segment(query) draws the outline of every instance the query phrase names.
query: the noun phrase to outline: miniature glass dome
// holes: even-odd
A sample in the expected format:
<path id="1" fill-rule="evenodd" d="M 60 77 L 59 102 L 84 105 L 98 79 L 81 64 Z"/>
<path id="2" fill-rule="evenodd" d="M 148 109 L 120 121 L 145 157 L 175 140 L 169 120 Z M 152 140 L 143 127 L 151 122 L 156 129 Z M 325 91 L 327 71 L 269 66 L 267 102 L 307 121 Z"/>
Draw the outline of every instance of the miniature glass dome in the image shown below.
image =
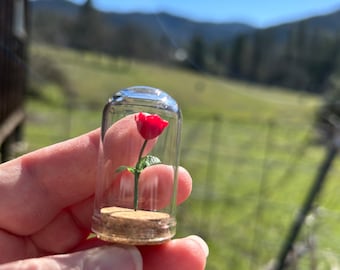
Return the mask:
<path id="1" fill-rule="evenodd" d="M 182 119 L 181 113 L 178 104 L 171 96 L 159 89 L 143 86 L 135 86 L 118 91 L 104 107 L 102 119 L 100 148 L 98 158 L 98 168 L 92 228 L 99 238 L 105 241 L 134 245 L 157 244 L 167 241 L 174 236 L 176 228 L 177 175 L 179 160 L 179 153 Z"/>

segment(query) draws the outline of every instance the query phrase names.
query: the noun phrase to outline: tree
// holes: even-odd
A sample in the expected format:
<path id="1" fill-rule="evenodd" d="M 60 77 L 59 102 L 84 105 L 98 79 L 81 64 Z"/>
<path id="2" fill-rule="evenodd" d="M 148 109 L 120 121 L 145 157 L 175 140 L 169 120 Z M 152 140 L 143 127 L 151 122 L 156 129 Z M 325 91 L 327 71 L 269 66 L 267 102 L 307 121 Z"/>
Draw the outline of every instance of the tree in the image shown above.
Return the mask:
<path id="1" fill-rule="evenodd" d="M 212 59 L 213 64 L 212 64 L 210 68 L 211 68 L 214 74 L 221 75 L 226 75 L 227 73 L 228 67 L 227 69 L 228 63 L 227 64 L 228 58 L 228 53 L 227 44 L 222 41 L 218 41 L 213 44 L 213 45 L 211 49 Z"/>
<path id="2" fill-rule="evenodd" d="M 85 50 L 101 50 L 101 44 L 105 42 L 105 38 L 103 25 L 100 17 L 98 13 L 94 8 L 91 0 L 87 0 L 80 8 L 78 16 L 74 26 L 71 31 L 71 45 L 78 49 Z"/>
<path id="3" fill-rule="evenodd" d="M 252 75 L 254 79 L 257 78 L 257 75 L 260 64 L 262 60 L 263 54 L 263 50 L 262 48 L 264 47 L 262 37 L 261 32 L 256 32 L 254 36 L 253 43 L 253 52 L 251 65 L 252 67 Z"/>
<path id="4" fill-rule="evenodd" d="M 339 136 L 340 122 L 340 73 L 339 71 L 333 75 L 328 81 L 326 90 L 324 96 L 324 102 L 318 111 L 316 115 L 315 125 L 318 132 L 319 138 L 323 143 L 328 143 L 334 140 L 335 136 Z"/>
<path id="5" fill-rule="evenodd" d="M 151 59 L 154 54 L 154 44 L 152 39 L 148 31 L 134 24 L 128 24 L 118 29 L 115 38 L 115 54 L 124 56 L 130 58 L 138 58 Z"/>
<path id="6" fill-rule="evenodd" d="M 238 77 L 238 78 L 242 77 L 242 64 L 243 56 L 242 58 L 245 49 L 245 45 L 246 37 L 243 35 L 239 35 L 234 41 L 232 45 L 232 48 L 230 60 L 230 75 L 234 77 Z"/>
<path id="7" fill-rule="evenodd" d="M 205 70 L 206 66 L 205 60 L 206 48 L 205 42 L 201 36 L 195 35 L 191 40 L 189 46 L 188 54 L 189 58 L 188 59 L 189 63 L 189 67 L 198 71 L 202 71 Z"/>

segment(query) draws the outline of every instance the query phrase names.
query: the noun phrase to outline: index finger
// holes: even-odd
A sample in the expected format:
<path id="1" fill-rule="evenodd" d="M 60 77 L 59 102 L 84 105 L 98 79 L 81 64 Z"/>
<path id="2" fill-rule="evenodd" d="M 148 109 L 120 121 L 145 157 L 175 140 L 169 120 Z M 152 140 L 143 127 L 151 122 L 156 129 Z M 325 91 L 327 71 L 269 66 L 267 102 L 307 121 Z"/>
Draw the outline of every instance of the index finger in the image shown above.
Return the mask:
<path id="1" fill-rule="evenodd" d="M 13 233 L 26 234 L 30 234 L 40 229 L 42 225 L 47 223 L 63 208 L 90 197 L 93 194 L 96 175 L 96 168 L 99 140 L 99 129 L 82 136 L 38 150 L 3 164 L 0 167 L 0 195 L 1 199 L 0 210 L 0 227 Z"/>

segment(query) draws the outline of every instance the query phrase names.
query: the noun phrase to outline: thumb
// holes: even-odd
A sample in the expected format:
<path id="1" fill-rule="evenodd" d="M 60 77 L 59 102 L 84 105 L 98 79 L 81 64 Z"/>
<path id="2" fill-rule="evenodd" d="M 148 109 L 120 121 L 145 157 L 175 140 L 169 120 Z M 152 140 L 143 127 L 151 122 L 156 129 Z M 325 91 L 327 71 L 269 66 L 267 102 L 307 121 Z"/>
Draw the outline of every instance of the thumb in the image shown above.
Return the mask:
<path id="1" fill-rule="evenodd" d="M 14 270 L 18 269 L 22 270 L 29 269 L 40 269 L 59 270 L 63 269 L 74 270 L 94 270 L 92 269 L 101 270 L 142 270 L 142 258 L 140 253 L 136 247 L 130 246 L 105 246 L 78 252 L 69 254 L 58 255 L 23 260 L 0 265 L 0 270 Z"/>

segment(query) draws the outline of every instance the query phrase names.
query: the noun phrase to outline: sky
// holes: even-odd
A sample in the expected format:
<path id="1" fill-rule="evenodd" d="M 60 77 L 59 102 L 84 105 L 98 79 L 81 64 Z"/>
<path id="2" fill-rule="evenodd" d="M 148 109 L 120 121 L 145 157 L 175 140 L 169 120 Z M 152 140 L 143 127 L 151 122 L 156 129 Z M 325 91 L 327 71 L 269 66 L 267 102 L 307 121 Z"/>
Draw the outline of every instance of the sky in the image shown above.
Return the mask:
<path id="1" fill-rule="evenodd" d="M 198 21 L 211 22 L 241 22 L 250 24 L 256 27 L 267 27 L 282 23 L 293 21 L 312 16 L 326 14 L 340 9 L 340 0 L 119 0 L 92 0 L 95 7 L 103 11 L 126 12 L 132 12 L 136 11 L 150 13 L 164 11 L 168 12 L 172 14 Z M 72 0 L 72 2 L 83 4 L 85 0 Z"/>

